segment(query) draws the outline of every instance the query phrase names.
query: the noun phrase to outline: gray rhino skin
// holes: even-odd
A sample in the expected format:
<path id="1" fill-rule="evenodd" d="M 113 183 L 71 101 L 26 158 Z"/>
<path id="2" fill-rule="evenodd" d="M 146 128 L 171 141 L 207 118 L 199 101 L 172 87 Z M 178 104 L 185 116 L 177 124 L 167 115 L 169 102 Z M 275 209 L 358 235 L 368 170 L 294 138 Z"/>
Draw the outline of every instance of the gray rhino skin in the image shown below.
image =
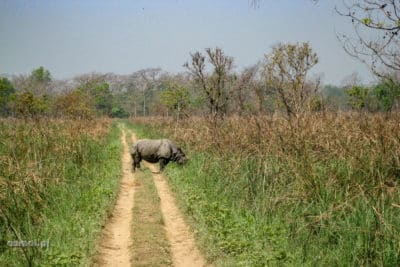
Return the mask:
<path id="1" fill-rule="evenodd" d="M 142 139 L 133 144 L 131 148 L 132 163 L 133 171 L 140 167 L 140 162 L 142 159 L 148 162 L 153 163 L 160 162 L 160 170 L 161 172 L 170 161 L 174 161 L 180 164 L 182 164 L 188 160 L 181 148 L 173 143 L 167 139 L 158 139 L 154 140 L 146 139 Z"/>

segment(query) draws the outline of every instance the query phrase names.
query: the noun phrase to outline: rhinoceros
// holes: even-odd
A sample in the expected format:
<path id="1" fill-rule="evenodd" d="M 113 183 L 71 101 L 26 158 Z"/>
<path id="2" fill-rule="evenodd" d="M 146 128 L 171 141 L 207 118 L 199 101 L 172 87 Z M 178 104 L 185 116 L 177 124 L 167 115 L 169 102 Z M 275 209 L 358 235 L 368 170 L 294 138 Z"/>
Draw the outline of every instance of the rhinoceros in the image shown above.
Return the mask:
<path id="1" fill-rule="evenodd" d="M 133 144 L 131 148 L 132 163 L 133 171 L 140 167 L 140 162 L 142 159 L 146 161 L 151 163 L 155 163 L 159 162 L 160 166 L 160 170 L 161 172 L 170 161 L 174 161 L 178 163 L 178 164 L 182 164 L 186 162 L 187 158 L 182 149 L 171 141 L 167 139 L 157 139 L 153 140 L 149 139 L 142 139 Z"/>

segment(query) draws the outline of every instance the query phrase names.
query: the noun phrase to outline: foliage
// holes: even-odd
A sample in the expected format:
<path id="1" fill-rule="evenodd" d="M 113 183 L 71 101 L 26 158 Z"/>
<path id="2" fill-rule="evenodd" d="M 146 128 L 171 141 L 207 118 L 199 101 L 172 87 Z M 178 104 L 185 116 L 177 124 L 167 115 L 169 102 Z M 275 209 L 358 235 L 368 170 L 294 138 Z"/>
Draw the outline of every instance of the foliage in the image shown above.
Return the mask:
<path id="1" fill-rule="evenodd" d="M 123 108 L 118 106 L 113 106 L 115 107 L 112 107 L 111 111 L 110 116 L 116 118 L 124 118 L 128 116 L 128 115 Z"/>
<path id="2" fill-rule="evenodd" d="M 368 100 L 369 98 L 370 92 L 369 88 L 361 86 L 356 85 L 346 90 L 346 93 L 348 97 L 348 105 L 354 109 L 359 111 L 364 109 L 367 108 L 368 104 Z"/>
<path id="3" fill-rule="evenodd" d="M 93 119 L 95 114 L 95 107 L 93 103 L 88 95 L 82 91 L 76 90 L 72 91 L 64 94 L 57 97 L 53 105 L 53 111 L 55 115 L 73 119 Z"/>
<path id="4" fill-rule="evenodd" d="M 91 102 L 93 102 L 96 109 L 98 115 L 110 115 L 112 107 L 113 100 L 113 96 L 111 93 L 109 85 L 102 77 L 96 77 L 83 82 L 77 89 L 78 90 L 85 94 L 89 97 Z"/>
<path id="5" fill-rule="evenodd" d="M 31 72 L 31 76 L 30 76 L 33 81 L 38 82 L 47 83 L 51 81 L 51 75 L 48 69 L 47 71 L 43 66 L 41 66 L 36 69 L 35 69 Z"/>
<path id="6" fill-rule="evenodd" d="M 112 97 L 111 93 L 109 89 L 109 84 L 107 83 L 100 83 L 94 87 L 92 92 L 91 92 L 94 96 L 95 105 L 97 110 L 99 110 L 103 112 L 103 114 L 108 114 L 111 112 L 112 104 Z"/>
<path id="7" fill-rule="evenodd" d="M 168 107 L 171 111 L 176 112 L 177 116 L 178 120 L 183 112 L 183 115 L 188 107 L 189 107 L 190 103 L 190 97 L 189 93 L 188 88 L 183 85 L 180 85 L 174 82 L 170 82 L 165 90 L 161 92 L 160 99 L 161 97 L 161 103 L 162 103 Z"/>
<path id="8" fill-rule="evenodd" d="M 374 96 L 377 98 L 379 105 L 380 110 L 385 111 L 391 111 L 397 100 L 398 102 L 400 95 L 400 84 L 397 82 L 391 79 L 387 80 L 385 80 L 382 82 L 374 86 L 372 89 Z"/>
<path id="9" fill-rule="evenodd" d="M 10 114 L 10 103 L 12 99 L 12 97 L 15 92 L 14 86 L 12 84 L 8 79 L 4 77 L 0 77 L 0 115 L 6 115 Z"/>
<path id="10" fill-rule="evenodd" d="M 35 96 L 32 92 L 26 91 L 25 92 L 21 92 L 17 94 L 14 100 L 15 108 L 16 111 L 18 115 L 25 117 L 35 117 L 46 114 L 45 113 L 49 107 L 49 100 L 47 95 L 39 96 Z"/>
<path id="11" fill-rule="evenodd" d="M 35 95 L 40 97 L 45 95 L 49 95 L 51 92 L 51 83 L 52 79 L 51 76 L 50 71 L 41 66 L 36 69 L 33 70 L 27 80 L 25 85 L 24 86 L 23 90 L 31 92 Z"/>

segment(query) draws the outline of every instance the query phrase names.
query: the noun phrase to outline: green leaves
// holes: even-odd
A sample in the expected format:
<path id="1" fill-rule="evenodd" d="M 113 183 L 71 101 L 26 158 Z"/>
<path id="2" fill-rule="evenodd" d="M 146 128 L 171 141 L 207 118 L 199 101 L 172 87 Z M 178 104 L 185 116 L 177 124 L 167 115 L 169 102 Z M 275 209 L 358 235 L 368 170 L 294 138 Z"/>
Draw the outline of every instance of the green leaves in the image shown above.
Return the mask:
<path id="1" fill-rule="evenodd" d="M 49 107 L 49 100 L 47 96 L 47 95 L 40 96 L 36 96 L 31 92 L 26 91 L 16 95 L 15 102 L 15 108 L 19 115 L 26 116 L 31 116 L 40 115 L 44 113 Z"/>
<path id="2" fill-rule="evenodd" d="M 367 25 L 365 26 L 370 26 L 372 22 L 373 21 L 369 18 L 365 18 L 361 20 L 363 24 Z"/>
<path id="3" fill-rule="evenodd" d="M 30 77 L 33 82 L 45 83 L 49 83 L 52 79 L 51 80 L 51 75 L 49 71 L 42 66 L 41 66 L 38 68 L 33 70 Z"/>
<path id="4" fill-rule="evenodd" d="M 9 105 L 12 98 L 13 93 L 14 95 L 15 90 L 13 86 L 10 81 L 6 78 L 0 77 L 0 115 L 6 115 L 9 111 Z"/>
<path id="5" fill-rule="evenodd" d="M 348 103 L 353 109 L 360 110 L 366 107 L 367 103 L 367 99 L 369 95 L 369 89 L 365 87 L 359 86 L 353 86 L 353 87 L 347 90 L 346 89 L 346 93 L 349 99 L 348 98 Z"/>
<path id="6" fill-rule="evenodd" d="M 169 108 L 170 110 L 175 111 L 179 113 L 187 109 L 190 103 L 190 100 L 189 89 L 183 85 L 172 82 L 171 82 L 167 85 L 167 89 L 162 92 L 160 96 L 161 98 L 161 102 Z"/>

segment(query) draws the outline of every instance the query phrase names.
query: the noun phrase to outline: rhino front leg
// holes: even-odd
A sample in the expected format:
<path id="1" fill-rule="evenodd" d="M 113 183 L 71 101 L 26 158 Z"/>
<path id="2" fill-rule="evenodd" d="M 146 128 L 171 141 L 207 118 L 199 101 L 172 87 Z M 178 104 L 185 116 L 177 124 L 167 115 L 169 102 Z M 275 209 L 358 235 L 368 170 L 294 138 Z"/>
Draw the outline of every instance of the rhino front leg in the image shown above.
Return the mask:
<path id="1" fill-rule="evenodd" d="M 167 164 L 168 164 L 169 160 L 164 158 L 160 158 L 159 161 L 160 168 L 160 172 L 162 172 Z"/>

